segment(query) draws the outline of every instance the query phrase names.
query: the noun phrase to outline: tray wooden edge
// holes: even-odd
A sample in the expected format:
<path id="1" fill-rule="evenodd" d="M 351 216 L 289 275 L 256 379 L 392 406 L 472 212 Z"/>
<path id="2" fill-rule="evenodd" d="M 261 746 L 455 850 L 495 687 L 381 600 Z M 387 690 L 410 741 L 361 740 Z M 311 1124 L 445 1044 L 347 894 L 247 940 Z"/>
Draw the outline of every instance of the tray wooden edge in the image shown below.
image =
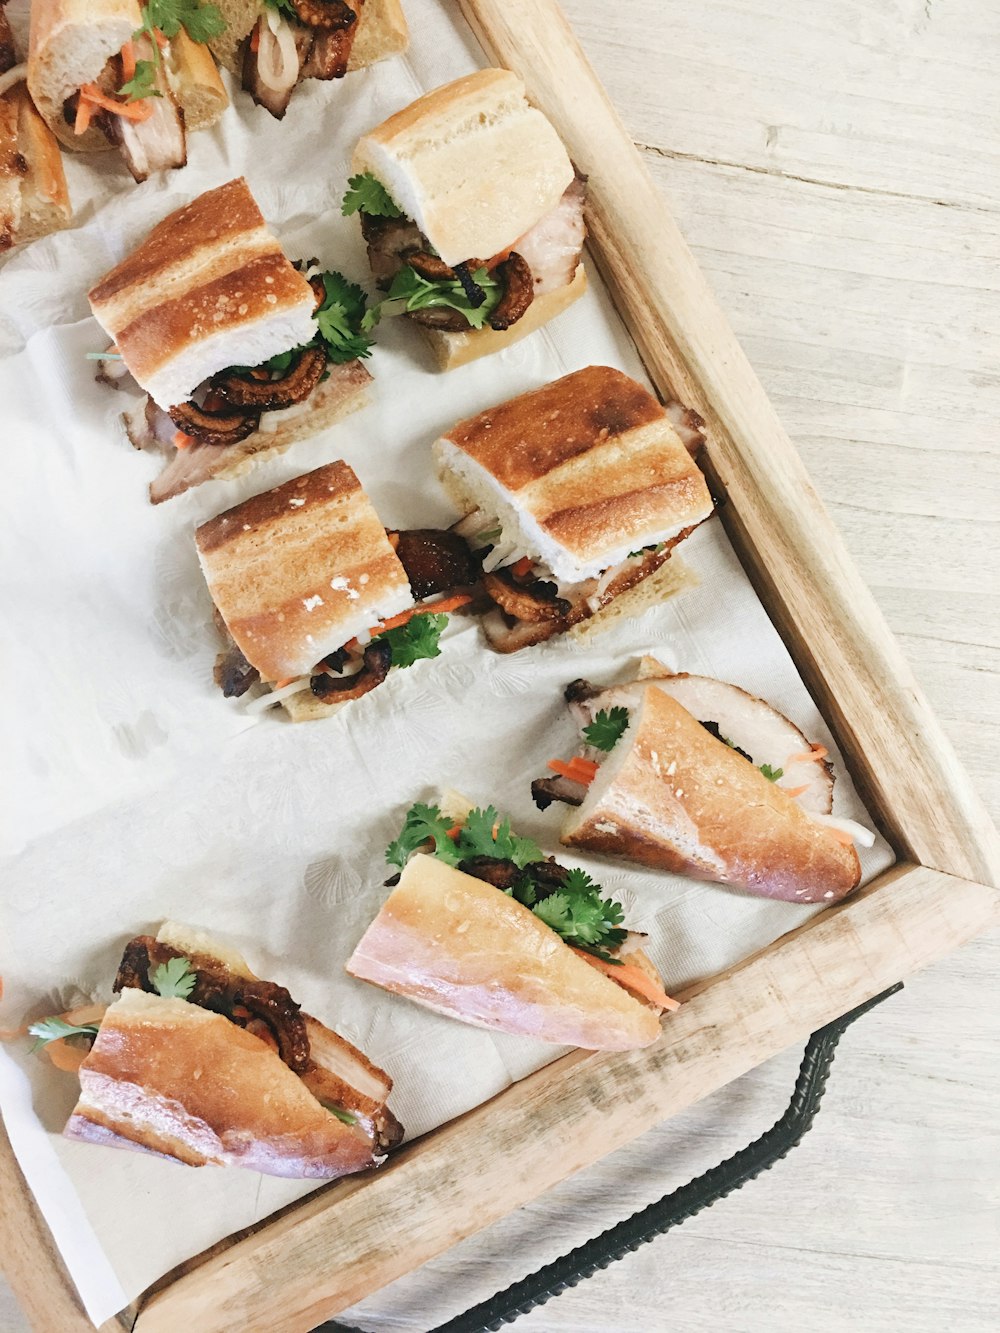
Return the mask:
<path id="1" fill-rule="evenodd" d="M 203 1333 L 258 1327 L 273 1333 L 300 1333 L 357 1302 L 715 1090 L 980 932 L 997 919 L 998 894 L 993 888 L 914 865 L 899 865 L 849 900 L 823 913 L 745 962 L 686 994 L 682 1009 L 667 1019 L 661 1039 L 649 1049 L 624 1053 L 572 1053 L 507 1089 L 496 1098 L 401 1150 L 385 1169 L 313 1197 L 178 1276 L 141 1302 L 135 1333 L 170 1333 L 178 1327 L 196 1327 Z"/>

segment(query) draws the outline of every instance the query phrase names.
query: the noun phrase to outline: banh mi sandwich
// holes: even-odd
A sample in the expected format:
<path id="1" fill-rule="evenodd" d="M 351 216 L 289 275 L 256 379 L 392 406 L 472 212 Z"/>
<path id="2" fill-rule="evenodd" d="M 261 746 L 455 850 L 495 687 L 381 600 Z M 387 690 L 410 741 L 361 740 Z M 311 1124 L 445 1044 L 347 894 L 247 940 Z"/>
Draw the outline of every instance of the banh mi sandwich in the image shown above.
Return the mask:
<path id="1" fill-rule="evenodd" d="M 227 645 L 217 660 L 214 679 L 228 698 L 251 694 L 244 707 L 253 714 L 280 703 L 295 721 L 321 718 L 381 685 L 392 669 L 440 655 L 439 639 L 450 612 L 471 602 L 471 593 L 454 590 L 474 582 L 476 571 L 463 544 L 450 533 L 430 530 L 386 530 L 350 466 L 338 460 L 245 501 L 196 529 L 198 555 Z"/>
<path id="2" fill-rule="evenodd" d="M 167 216 L 135 251 L 96 284 L 88 295 L 93 313 L 114 342 L 111 351 L 99 354 L 101 380 L 118 387 L 130 376 L 149 398 L 123 419 L 133 445 L 165 451 L 168 461 L 149 491 L 153 503 L 169 499 L 206 480 L 236 476 L 250 469 L 257 455 L 281 453 L 296 441 L 316 433 L 363 405 L 371 377 L 360 361 L 369 354 L 370 340 L 356 336 L 350 326 L 365 309 L 364 294 L 336 272 L 321 272 L 317 263 L 291 264 L 266 224 L 244 178 L 209 191 Z"/>
<path id="3" fill-rule="evenodd" d="M 409 810 L 399 837 L 390 844 L 385 857 L 398 871 L 389 897 L 345 965 L 349 974 L 470 1024 L 560 1044 L 592 1049 L 623 1050 L 649 1045 L 659 1036 L 661 1012 L 680 1007 L 665 993 L 655 968 L 640 947 L 643 937 L 624 928 L 621 905 L 604 897 L 601 888 L 582 870 L 563 867 L 530 840 L 516 836 L 494 808 L 476 809 L 456 793 L 446 793 L 439 805 L 416 804 Z"/>
<path id="4" fill-rule="evenodd" d="M 257 978 L 238 951 L 193 928 L 168 921 L 155 936 L 138 936 L 127 943 L 114 984 L 118 1000 L 32 1023 L 28 1030 L 61 1069 L 78 1069 L 81 1093 L 63 1133 L 70 1139 L 160 1155 L 195 1167 L 207 1164 L 237 1166 L 280 1177 L 327 1179 L 379 1166 L 404 1132 L 386 1104 L 393 1081 L 357 1048 L 300 1008 L 283 986 Z"/>
<path id="5" fill-rule="evenodd" d="M 41 237 L 68 224 L 72 211 L 58 144 L 35 108 L 25 85 L 27 66 L 17 62 L 14 40 L 4 8 L 0 8 L 0 252 Z"/>
<path id="6" fill-rule="evenodd" d="M 279 119 L 283 117 L 295 88 L 305 79 L 333 80 L 407 50 L 408 30 L 400 0 L 218 0 L 226 25 L 225 31 L 211 40 L 211 48 L 221 64 L 238 76 L 254 101 Z"/>
<path id="7" fill-rule="evenodd" d="M 32 0 L 27 82 L 37 108 L 55 135 L 68 147 L 80 151 L 118 149 L 134 179 L 140 182 L 155 172 L 183 166 L 187 160 L 187 133 L 212 126 L 229 102 L 206 41 L 223 30 L 223 20 L 216 5 L 195 0 L 149 0 L 141 6 L 136 0 Z"/>
<path id="8" fill-rule="evenodd" d="M 563 845 L 627 859 L 655 869 L 738 887 L 760 896 L 801 903 L 832 902 L 856 889 L 862 872 L 854 843 L 871 847 L 875 835 L 858 823 L 832 815 L 834 774 L 824 745 L 810 744 L 798 728 L 768 704 L 733 685 L 687 673 L 671 674 L 653 658 L 646 658 L 638 680 L 602 688 L 577 680 L 565 692 L 572 714 L 582 728 L 583 750 L 569 761 L 552 761 L 548 767 L 558 776 L 535 780 L 531 792 L 541 809 L 556 799 L 573 807 L 560 835 Z"/>
<path id="9" fill-rule="evenodd" d="M 674 548 L 714 510 L 704 477 L 692 459 L 668 413 L 647 390 L 618 370 L 591 366 L 462 421 L 433 445 L 439 478 L 464 516 L 454 527 L 482 559 L 484 589 L 491 606 L 482 623 L 490 644 L 500 652 L 511 652 L 575 627 L 604 611 L 605 621 L 626 604 L 612 609 L 612 602 L 635 589 L 627 608 L 632 614 L 664 596 L 664 578 L 651 579 L 667 562 Z M 672 405 L 679 424 L 691 437 L 693 413 L 684 425 L 682 408 Z"/>
<path id="10" fill-rule="evenodd" d="M 526 101 L 523 83 L 511 72 L 489 68 L 432 91 L 363 136 L 356 147 L 343 213 L 359 213 L 374 277 L 387 296 L 367 317 L 369 326 L 386 314 L 401 314 L 421 325 L 441 369 L 449 369 L 506 346 L 539 328 L 584 293 L 587 281 L 580 257 L 586 234 L 584 207 L 585 189 L 551 123 Z"/>

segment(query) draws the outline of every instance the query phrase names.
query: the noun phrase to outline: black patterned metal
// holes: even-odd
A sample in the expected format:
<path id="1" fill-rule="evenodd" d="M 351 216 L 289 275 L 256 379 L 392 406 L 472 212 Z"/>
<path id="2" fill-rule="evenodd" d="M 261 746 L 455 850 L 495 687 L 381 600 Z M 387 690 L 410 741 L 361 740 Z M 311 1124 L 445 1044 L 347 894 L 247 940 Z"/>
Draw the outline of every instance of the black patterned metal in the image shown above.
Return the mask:
<path id="1" fill-rule="evenodd" d="M 469 1310 L 432 1329 L 428 1333 L 492 1333 L 616 1261 L 737 1190 L 784 1158 L 802 1140 L 818 1113 L 838 1042 L 848 1026 L 903 987 L 898 984 L 813 1033 L 807 1043 L 790 1103 L 782 1116 L 767 1132 L 738 1153 L 620 1223 Z M 318 1327 L 313 1333 L 364 1333 L 361 1329 L 331 1320 Z"/>

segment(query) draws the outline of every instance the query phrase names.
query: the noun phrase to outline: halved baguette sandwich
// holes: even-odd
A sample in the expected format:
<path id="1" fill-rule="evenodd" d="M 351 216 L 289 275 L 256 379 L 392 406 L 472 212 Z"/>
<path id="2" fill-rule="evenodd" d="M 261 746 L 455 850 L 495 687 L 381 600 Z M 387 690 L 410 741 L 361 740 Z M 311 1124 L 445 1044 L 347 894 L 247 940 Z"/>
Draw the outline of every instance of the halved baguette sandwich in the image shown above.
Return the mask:
<path id="1" fill-rule="evenodd" d="M 567 762 L 549 763 L 557 776 L 534 781 L 531 792 L 541 809 L 558 800 L 572 806 L 560 839 L 567 846 L 631 860 L 651 868 L 734 886 L 761 896 L 802 903 L 833 902 L 858 886 L 862 869 L 853 843 L 872 846 L 875 836 L 860 824 L 832 816 L 834 775 L 823 745 L 811 745 L 797 728 L 770 705 L 735 686 L 700 676 L 669 672 L 653 658 L 645 658 L 638 680 L 602 688 L 577 680 L 565 690 L 570 709 L 582 728 L 583 752 Z"/>
<path id="2" fill-rule="evenodd" d="M 253 714 L 280 703 L 295 721 L 323 718 L 381 685 L 392 669 L 440 655 L 439 639 L 450 612 L 471 602 L 471 593 L 454 591 L 474 581 L 476 570 L 461 542 L 446 532 L 386 530 L 351 467 L 338 460 L 243 502 L 197 528 L 197 552 L 228 644 L 216 663 L 215 679 L 228 698 L 252 694 L 245 707 Z"/>
<path id="3" fill-rule="evenodd" d="M 331 80 L 406 51 L 409 35 L 400 0 L 289 0 L 281 5 L 263 0 L 218 0 L 226 25 L 225 31 L 211 41 L 211 49 L 221 64 L 238 76 L 254 101 L 279 119 L 283 117 L 295 88 L 305 79 Z"/>
<path id="4" fill-rule="evenodd" d="M 351 1044 L 301 1009 L 283 986 L 257 978 L 237 951 L 191 928 L 168 921 L 155 936 L 138 936 L 127 944 L 113 988 L 121 997 L 87 1023 L 67 1023 L 65 1018 L 42 1020 L 28 1029 L 43 1044 L 82 1040 L 93 1044 L 79 1063 L 80 1096 L 64 1132 L 68 1138 L 160 1155 L 190 1165 L 230 1165 L 290 1178 L 332 1178 L 381 1164 L 404 1131 L 385 1104 L 393 1081 Z"/>
<path id="5" fill-rule="evenodd" d="M 187 162 L 187 133 L 213 125 L 229 102 L 206 41 L 210 34 L 221 32 L 223 20 L 214 4 L 186 5 L 180 13 L 151 0 L 141 6 L 136 0 L 32 0 L 27 82 L 37 108 L 54 134 L 68 147 L 82 152 L 118 148 L 136 182 L 155 172 L 182 166 Z"/>
<path id="6" fill-rule="evenodd" d="M 67 225 L 72 213 L 60 152 L 56 140 L 36 110 L 25 85 L 27 65 L 18 64 L 13 35 L 4 9 L 0 7 L 0 252 L 31 241 Z"/>
<path id="7" fill-rule="evenodd" d="M 401 834 L 388 848 L 387 861 L 400 869 L 389 897 L 346 963 L 350 974 L 472 1025 L 588 1049 L 623 1050 L 649 1045 L 659 1036 L 661 1012 L 677 1008 L 633 933 L 622 928 L 623 912 L 583 871 L 563 868 L 528 839 L 517 837 L 492 806 L 477 810 L 456 793 L 446 793 L 438 805 L 416 805 L 408 812 Z"/>
<path id="8" fill-rule="evenodd" d="M 401 314 L 421 325 L 440 368 L 449 369 L 512 344 L 542 326 L 578 298 L 587 286 L 581 255 L 586 233 L 584 218 L 585 187 L 551 123 L 527 102 L 522 82 L 509 71 L 486 69 L 432 91 L 363 136 L 355 151 L 343 213 L 359 213 L 375 280 L 387 297 L 369 316 L 369 323 L 385 314 Z"/>
<path id="9" fill-rule="evenodd" d="M 433 445 L 439 478 L 464 516 L 455 527 L 482 560 L 483 585 L 490 607 L 482 623 L 490 644 L 500 652 L 512 652 L 616 611 L 615 601 L 630 593 L 628 611 L 634 615 L 664 595 L 663 576 L 652 578 L 666 563 L 675 547 L 714 511 L 708 488 L 668 413 L 645 388 L 618 370 L 591 366 L 458 423 Z"/>
<path id="10" fill-rule="evenodd" d="M 105 276 L 88 293 L 92 311 L 115 345 L 101 357 L 99 379 L 118 387 L 128 374 L 149 397 L 123 417 L 132 444 L 166 452 L 166 465 L 149 490 L 153 503 L 169 499 L 208 479 L 234 477 L 248 470 L 260 455 L 284 452 L 295 441 L 316 433 L 363 405 L 371 377 L 360 360 L 368 355 L 370 342 L 351 333 L 343 322 L 351 309 L 360 317 L 365 303 L 363 292 L 334 271 L 320 272 L 318 264 L 292 265 L 267 226 L 244 178 L 208 191 L 166 217 L 131 255 Z"/>

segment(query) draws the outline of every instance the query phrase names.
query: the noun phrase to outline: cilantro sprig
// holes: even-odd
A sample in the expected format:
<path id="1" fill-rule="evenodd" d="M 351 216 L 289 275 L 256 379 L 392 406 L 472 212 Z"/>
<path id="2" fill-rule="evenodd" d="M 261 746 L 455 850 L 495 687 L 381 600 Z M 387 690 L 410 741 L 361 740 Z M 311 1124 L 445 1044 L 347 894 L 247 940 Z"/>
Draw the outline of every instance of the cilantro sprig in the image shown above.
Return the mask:
<path id="1" fill-rule="evenodd" d="M 783 775 L 783 767 L 773 768 L 769 765 L 765 763 L 758 766 L 759 770 L 767 780 L 773 783 L 778 781 Z"/>
<path id="2" fill-rule="evenodd" d="M 199 0 L 148 0 L 141 8 L 141 26 L 132 33 L 133 39 L 148 38 L 153 59 L 137 61 L 134 76 L 119 88 L 118 93 L 133 102 L 164 94 L 156 87 L 157 75 L 164 62 L 157 39 L 157 31 L 169 39 L 175 38 L 182 27 L 193 41 L 203 45 L 223 33 L 228 28 L 220 9 L 213 3 L 203 3 Z"/>
<path id="3" fill-rule="evenodd" d="M 372 174 L 366 172 L 349 178 L 347 191 L 342 204 L 342 213 L 345 217 L 361 211 L 371 216 L 391 218 L 399 218 L 403 216 L 402 210 L 397 206 L 380 181 Z M 279 0 L 275 7 L 281 7 L 287 0 Z M 268 0 L 269 4 L 276 0 Z"/>
<path id="4" fill-rule="evenodd" d="M 614 706 L 609 710 L 599 710 L 591 723 L 584 727 L 583 734 L 588 744 L 603 751 L 611 751 L 630 723 L 628 711 L 624 706 Z"/>
<path id="5" fill-rule="evenodd" d="M 194 988 L 197 978 L 191 967 L 190 960 L 184 957 L 175 957 L 160 965 L 154 970 L 150 978 L 151 983 L 158 994 L 165 998 L 178 998 L 187 999 Z"/>
<path id="6" fill-rule="evenodd" d="M 325 294 L 324 300 L 314 314 L 318 330 L 318 337 L 322 340 L 329 360 L 337 364 L 369 356 L 374 341 L 366 336 L 367 297 L 361 287 L 349 281 L 337 271 L 326 271 L 321 276 Z"/>
<path id="7" fill-rule="evenodd" d="M 430 842 L 435 856 L 453 867 L 472 857 L 485 857 L 512 862 L 522 872 L 505 892 L 529 909 L 568 943 L 613 964 L 618 961 L 608 952 L 623 943 L 628 933 L 622 928 L 624 914 L 621 905 L 602 896 L 601 887 L 583 869 L 569 869 L 563 882 L 554 890 L 548 880 L 543 884 L 532 872 L 532 867 L 547 860 L 535 841 L 513 834 L 509 819 L 501 819 L 494 806 L 472 810 L 452 838 L 453 823 L 435 805 L 417 804 L 408 810 L 400 836 L 387 847 L 386 860 L 402 870 L 410 856 Z"/>
<path id="8" fill-rule="evenodd" d="M 441 652 L 439 644 L 440 635 L 448 622 L 448 615 L 439 613 L 414 615 L 407 623 L 375 636 L 378 640 L 389 643 L 392 651 L 392 667 L 404 668 L 411 666 L 418 660 L 438 657 Z"/>
<path id="9" fill-rule="evenodd" d="M 466 289 L 458 279 L 427 279 L 408 264 L 404 264 L 397 272 L 385 298 L 367 312 L 362 322 L 363 331 L 371 331 L 385 315 L 398 315 L 431 308 L 450 308 L 464 315 L 470 327 L 477 330 L 482 328 L 498 305 L 502 296 L 501 286 L 485 266 L 476 269 L 471 275 L 472 281 L 483 293 L 485 298 L 478 306 L 473 304 Z"/>
<path id="10" fill-rule="evenodd" d="M 73 1025 L 56 1016 L 37 1021 L 29 1025 L 28 1033 L 37 1039 L 33 1047 L 33 1052 L 42 1049 L 51 1041 L 82 1036 L 93 1039 L 99 1031 L 99 1024 L 91 1024 Z"/>

